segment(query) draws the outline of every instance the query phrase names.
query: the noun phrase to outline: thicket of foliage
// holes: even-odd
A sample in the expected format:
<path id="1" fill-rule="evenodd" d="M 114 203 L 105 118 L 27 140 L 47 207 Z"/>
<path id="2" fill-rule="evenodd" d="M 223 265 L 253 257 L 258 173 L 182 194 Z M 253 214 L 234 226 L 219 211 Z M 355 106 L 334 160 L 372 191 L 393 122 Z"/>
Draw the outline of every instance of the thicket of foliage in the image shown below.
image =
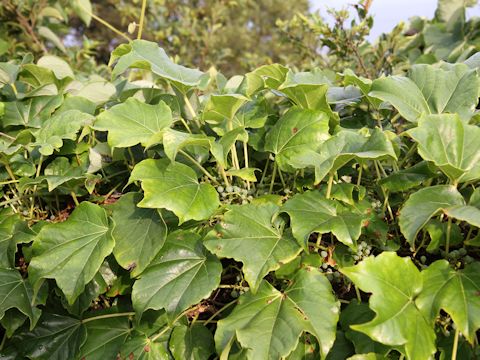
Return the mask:
<path id="1" fill-rule="evenodd" d="M 93 21 L 88 0 L 17 2 L 8 0 L 0 16 L 17 15 L 0 27 L 0 128 L 0 322 L 3 339 L 0 346 L 1 359 L 411 359 L 473 359 L 479 357 L 478 332 L 480 325 L 480 134 L 478 109 L 480 63 L 477 19 L 465 20 L 465 1 L 440 1 L 435 20 L 415 19 L 408 27 L 402 24 L 373 44 L 365 40 L 373 21 L 369 13 L 370 1 L 361 2 L 347 27 L 346 12 L 334 12 L 337 21 L 331 26 L 311 14 L 275 21 L 279 37 L 303 56 L 289 66 L 268 63 L 242 75 L 226 76 L 214 68 L 203 71 L 176 64 L 157 43 L 141 39 L 157 36 L 139 23 L 130 36 L 108 23 L 109 29 L 138 40 L 120 40 L 107 65 L 97 65 L 92 53 L 95 41 L 85 38 L 82 47 L 65 47 L 69 34 L 67 21 Z M 144 9 L 151 24 L 155 11 L 163 11 L 154 0 Z M 202 65 L 212 61 L 220 53 L 209 52 Z M 250 57 L 254 63 L 266 59 L 258 52 Z M 194 53 L 188 54 L 186 62 L 197 62 Z M 266 54 L 271 61 L 280 53 Z M 186 10 L 190 1 L 178 8 Z"/>

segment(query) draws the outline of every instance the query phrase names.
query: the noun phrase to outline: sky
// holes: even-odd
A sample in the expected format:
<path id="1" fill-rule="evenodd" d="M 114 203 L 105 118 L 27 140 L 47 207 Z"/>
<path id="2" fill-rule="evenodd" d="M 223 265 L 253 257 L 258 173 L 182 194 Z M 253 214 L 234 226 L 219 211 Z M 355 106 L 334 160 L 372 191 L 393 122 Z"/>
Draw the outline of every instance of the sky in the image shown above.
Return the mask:
<path id="1" fill-rule="evenodd" d="M 433 17 L 437 4 L 437 0 L 373 0 L 371 11 L 374 16 L 374 26 L 370 38 L 374 39 L 384 32 L 389 32 L 397 24 L 401 21 L 406 21 L 411 17 L 416 15 L 431 18 Z M 310 0 L 312 6 L 312 10 L 319 10 L 323 17 L 327 19 L 326 7 L 335 8 L 341 8 L 358 1 L 354 0 Z M 467 16 L 480 16 L 480 3 L 474 7 L 467 10 Z"/>

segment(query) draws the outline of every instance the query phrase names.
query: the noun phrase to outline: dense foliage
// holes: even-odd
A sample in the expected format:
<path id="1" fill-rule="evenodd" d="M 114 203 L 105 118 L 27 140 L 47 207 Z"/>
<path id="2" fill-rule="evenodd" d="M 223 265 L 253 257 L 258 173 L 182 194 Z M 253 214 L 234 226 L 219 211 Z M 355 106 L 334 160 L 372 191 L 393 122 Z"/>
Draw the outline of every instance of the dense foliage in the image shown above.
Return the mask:
<path id="1" fill-rule="evenodd" d="M 1 359 L 405 359 L 473 359 L 480 356 L 478 337 L 480 326 L 480 119 L 477 109 L 480 85 L 476 19 L 465 20 L 464 1 L 440 2 L 436 20 L 425 21 L 409 36 L 398 28 L 372 45 L 364 41 L 371 23 L 367 0 L 357 7 L 357 19 L 347 28 L 343 22 L 323 27 L 317 40 L 330 47 L 319 66 L 305 72 L 278 64 L 264 65 L 241 76 L 226 77 L 213 68 L 206 72 L 176 64 L 156 42 L 138 39 L 122 43 L 112 52 L 109 65 L 97 67 L 87 48 L 76 54 L 69 48 L 63 58 L 40 39 L 28 36 L 21 44 L 38 41 L 41 55 L 33 56 L 8 42 L 1 54 L 7 61 L 0 63 L 0 323 L 3 337 L 0 349 Z M 452 37 L 459 28 L 466 40 L 445 51 L 446 42 L 431 43 L 427 33 Z M 79 11 L 89 1 L 70 2 L 71 10 L 88 23 L 92 14 Z M 382 63 L 375 60 L 390 42 L 396 51 Z M 295 20 L 278 25 L 291 34 L 300 30 Z M 345 41 L 343 49 L 328 43 L 327 39 Z"/>

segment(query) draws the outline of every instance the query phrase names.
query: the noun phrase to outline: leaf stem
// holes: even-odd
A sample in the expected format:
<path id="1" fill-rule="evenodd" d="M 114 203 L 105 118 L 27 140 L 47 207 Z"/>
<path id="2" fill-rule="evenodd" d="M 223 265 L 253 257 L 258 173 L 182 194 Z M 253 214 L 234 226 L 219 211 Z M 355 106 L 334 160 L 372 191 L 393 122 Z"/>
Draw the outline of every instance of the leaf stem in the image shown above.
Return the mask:
<path id="1" fill-rule="evenodd" d="M 0 136 L 2 136 L 8 139 L 13 141 L 17 139 L 5 133 L 1 132 L 0 131 Z"/>
<path id="2" fill-rule="evenodd" d="M 94 321 L 101 319 L 110 318 L 121 317 L 130 316 L 134 316 L 135 314 L 135 312 L 127 312 L 123 313 L 116 313 L 100 315 L 84 319 L 81 320 L 81 323 L 84 324 L 89 322 Z"/>
<path id="3" fill-rule="evenodd" d="M 248 168 L 249 166 L 249 165 L 248 146 L 246 141 L 243 142 L 244 161 L 245 168 Z M 247 179 L 246 183 L 247 185 L 247 189 L 250 190 L 250 183 Z"/>
<path id="4" fill-rule="evenodd" d="M 181 154 L 184 156 L 200 169 L 211 181 L 217 184 L 218 184 L 218 182 L 203 166 L 187 153 L 184 151 L 180 149 L 179 152 Z"/>
<path id="5" fill-rule="evenodd" d="M 221 308 L 217 311 L 209 318 L 204 322 L 204 325 L 206 325 L 211 322 L 215 318 L 226 309 L 237 302 L 239 300 L 237 299 L 234 300 L 226 304 Z"/>
<path id="6" fill-rule="evenodd" d="M 265 165 L 260 182 L 259 183 L 258 187 L 260 187 L 263 183 L 265 179 L 267 170 L 268 170 L 269 162 L 270 160 L 268 156 L 265 164 Z"/>
<path id="7" fill-rule="evenodd" d="M 188 111 L 189 112 L 192 119 L 196 124 L 199 130 L 201 127 L 201 125 L 199 121 L 198 120 L 197 115 L 190 101 L 186 95 L 185 93 L 183 97 L 183 98 Z"/>
<path id="8" fill-rule="evenodd" d="M 230 184 L 228 180 L 228 178 L 226 174 L 225 170 L 223 166 L 219 164 L 218 166 L 222 177 L 225 185 L 226 187 L 230 186 Z"/>
<path id="9" fill-rule="evenodd" d="M 129 36 L 125 34 L 103 19 L 96 15 L 91 12 L 87 9 L 81 5 L 80 6 L 81 2 L 78 2 L 79 6 L 94 19 L 118 35 L 122 37 L 129 42 L 132 40 Z"/>
<path id="10" fill-rule="evenodd" d="M 79 202 L 77 197 L 74 191 L 71 191 L 70 194 L 76 206 L 79 206 Z"/>
<path id="11" fill-rule="evenodd" d="M 451 360 L 456 360 L 457 356 L 458 345 L 459 337 L 459 328 L 457 327 L 455 331 L 453 347 L 452 348 L 452 353 Z"/>
<path id="12" fill-rule="evenodd" d="M 448 258 L 450 244 L 451 230 L 452 222 L 452 218 L 450 217 L 448 217 L 447 224 L 446 242 L 445 249 L 446 255 Z"/>
<path id="13" fill-rule="evenodd" d="M 357 286 L 354 286 L 358 302 L 361 303 L 362 301 L 360 292 Z"/>
<path id="14" fill-rule="evenodd" d="M 359 163 L 359 168 L 357 182 L 357 186 L 360 186 L 362 177 L 363 169 L 363 164 L 361 163 Z"/>
<path id="15" fill-rule="evenodd" d="M 332 171 L 329 175 L 329 177 L 327 187 L 326 198 L 329 199 L 330 199 L 332 187 L 333 185 L 334 174 Z"/>
<path id="16" fill-rule="evenodd" d="M 142 3 L 141 12 L 139 22 L 139 26 L 138 30 L 137 39 L 141 39 L 144 25 L 145 14 L 146 8 L 147 0 L 143 0 Z"/>
<path id="17" fill-rule="evenodd" d="M 271 194 L 273 190 L 274 182 L 276 177 L 277 169 L 277 165 L 276 161 L 274 161 L 274 165 L 273 169 L 272 178 L 270 184 L 269 190 L 269 194 Z"/>

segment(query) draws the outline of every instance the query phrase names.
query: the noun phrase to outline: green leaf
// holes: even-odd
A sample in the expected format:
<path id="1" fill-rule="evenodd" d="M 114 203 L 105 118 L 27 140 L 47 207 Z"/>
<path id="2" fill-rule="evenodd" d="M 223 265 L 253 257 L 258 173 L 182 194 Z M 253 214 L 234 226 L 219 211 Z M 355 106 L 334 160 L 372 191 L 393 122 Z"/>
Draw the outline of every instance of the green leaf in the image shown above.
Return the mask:
<path id="1" fill-rule="evenodd" d="M 82 202 L 65 222 L 45 225 L 35 239 L 33 246 L 33 257 L 29 267 L 29 278 L 36 288 L 43 278 L 55 279 L 59 287 L 65 295 L 69 304 L 73 304 L 75 300 L 83 291 L 86 284 L 91 281 L 99 269 L 105 257 L 111 253 L 114 246 L 114 241 L 112 237 L 106 212 L 100 206 L 87 202 Z"/>
<path id="2" fill-rule="evenodd" d="M 0 212 L 0 267 L 5 269 L 9 268 L 13 268 L 15 265 L 15 261 L 16 245 L 15 236 L 17 224 L 21 223 L 18 215 L 14 214 L 8 209 L 1 209 Z"/>
<path id="3" fill-rule="evenodd" d="M 241 87 L 246 95 L 250 97 L 250 96 L 259 91 L 266 89 L 278 89 L 281 84 L 285 81 L 288 70 L 285 66 L 278 64 L 272 64 L 268 65 L 265 65 L 258 68 L 253 71 L 246 74 L 244 80 Z"/>
<path id="4" fill-rule="evenodd" d="M 15 354 L 17 359 L 26 357 L 30 359 L 41 360 L 56 360 L 75 359 L 78 353 L 79 346 L 86 340 L 86 332 L 80 320 L 65 316 L 54 314 L 44 313 L 40 319 L 38 325 L 30 332 L 22 332 L 12 337 L 11 341 L 7 343 L 7 348 L 0 355 Z"/>
<path id="5" fill-rule="evenodd" d="M 81 359 L 96 360 L 115 359 L 121 347 L 129 335 L 131 330 L 128 318 L 129 317 L 123 316 L 121 317 L 107 318 L 89 321 L 88 318 L 84 320 L 87 337 L 85 342 L 81 345 L 79 357 Z"/>
<path id="6" fill-rule="evenodd" d="M 290 70 L 287 74 L 285 81 L 278 89 L 280 91 L 284 93 L 299 107 L 305 109 L 319 110 L 324 112 L 333 117 L 333 113 L 328 103 L 326 95 L 330 81 L 328 79 L 321 71 L 292 73 Z"/>
<path id="7" fill-rule="evenodd" d="M 416 122 L 424 114 L 458 113 L 463 120 L 469 120 L 478 101 L 478 95 L 479 81 L 474 70 L 463 64 L 457 64 L 451 67 L 445 66 L 441 67 L 422 64 L 413 66 L 408 77 L 392 76 L 374 80 L 369 95 L 390 103 L 394 106 L 405 119 L 411 122 Z"/>
<path id="8" fill-rule="evenodd" d="M 188 146 L 200 146 L 209 149 L 215 146 L 215 140 L 213 137 L 209 137 L 203 134 L 193 134 L 182 132 L 172 129 L 165 129 L 163 132 L 163 136 L 162 141 L 165 153 L 169 159 L 173 162 L 176 158 L 179 151 L 184 148 Z"/>
<path id="9" fill-rule="evenodd" d="M 438 185 L 422 189 L 413 194 L 408 198 L 400 212 L 399 221 L 400 228 L 402 233 L 405 237 L 409 244 L 413 245 L 418 233 L 427 223 L 431 218 L 445 209 L 464 204 L 464 199 L 454 186 L 446 185 Z"/>
<path id="10" fill-rule="evenodd" d="M 161 139 L 161 131 L 166 128 L 170 127 L 173 122 L 171 111 L 169 107 L 162 101 L 156 105 L 152 105 L 146 104 L 134 98 L 129 98 L 126 102 L 116 105 L 100 114 L 95 122 L 94 129 L 102 131 L 108 131 L 108 142 L 111 147 L 129 147 L 140 143 L 145 147 Z"/>
<path id="11" fill-rule="evenodd" d="M 226 94 L 224 95 L 214 95 L 210 96 L 206 104 L 202 114 L 202 119 L 208 123 L 215 124 L 221 123 L 226 120 L 231 122 L 235 115 L 240 108 L 248 99 L 242 95 L 234 94 Z"/>
<path id="12" fill-rule="evenodd" d="M 195 324 L 191 327 L 184 325 L 177 326 L 173 329 L 169 343 L 170 350 L 175 360 L 201 360 L 208 359 L 215 351 L 213 336 L 209 329 L 201 325 Z"/>
<path id="13" fill-rule="evenodd" d="M 153 343 L 148 337 L 144 336 L 135 336 L 127 341 L 122 347 L 120 353 L 120 360 L 128 360 L 132 359 L 139 360 L 171 360 L 171 356 L 166 346 L 166 341 L 162 342 L 157 341 Z"/>
<path id="14" fill-rule="evenodd" d="M 196 69 L 190 69 L 172 62 L 163 49 L 158 46 L 157 43 L 143 40 L 134 40 L 128 44 L 123 44 L 116 48 L 111 55 L 110 64 L 118 60 L 111 74 L 115 78 L 129 68 L 137 68 L 150 70 L 155 74 L 169 81 L 183 92 L 192 87 L 199 86 L 203 73 Z"/>
<path id="15" fill-rule="evenodd" d="M 358 265 L 341 269 L 342 273 L 349 277 L 362 291 L 372 293 L 369 302 L 370 307 L 376 314 L 375 318 L 367 323 L 351 326 L 352 329 L 366 334 L 374 340 L 386 345 L 395 346 L 403 345 L 408 359 L 423 360 L 430 359 L 436 351 L 435 340 L 435 334 L 430 322 L 418 308 L 415 300 L 422 290 L 422 276 L 409 257 L 401 258 L 392 252 L 384 252 L 376 257 L 369 257 L 358 264 Z"/>
<path id="16" fill-rule="evenodd" d="M 272 218 L 279 210 L 278 206 L 271 203 L 263 204 L 249 204 L 238 206 L 233 206 L 226 213 L 222 222 L 216 225 L 215 229 L 208 234 L 205 241 L 205 246 L 218 256 L 232 258 L 245 264 L 243 270 L 245 278 L 254 293 L 257 289 L 264 276 L 271 271 L 278 269 L 281 265 L 294 259 L 301 250 L 289 231 L 283 231 L 283 224 L 276 222 L 272 222 Z"/>
<path id="17" fill-rule="evenodd" d="M 90 0 L 71 0 L 71 5 L 78 16 L 85 24 L 88 28 L 90 25 L 93 11 L 92 10 L 92 6 Z"/>
<path id="18" fill-rule="evenodd" d="M 129 182 L 140 180 L 145 196 L 137 206 L 151 208 L 164 208 L 171 211 L 177 215 L 181 224 L 189 220 L 203 220 L 209 218 L 220 205 L 217 192 L 213 186 L 209 184 L 199 184 L 197 178 L 195 171 L 188 166 L 180 163 L 171 163 L 165 159 L 159 160 L 147 159 L 136 165 L 131 174 Z"/>
<path id="19" fill-rule="evenodd" d="M 72 140 L 76 140 L 78 131 L 83 127 L 93 122 L 93 118 L 91 115 L 75 110 L 68 110 L 70 111 L 63 112 L 46 120 L 42 127 L 35 135 L 36 142 L 32 145 L 40 147 L 39 151 L 43 155 L 47 156 L 53 154 L 54 151 L 60 149 L 63 145 L 63 140 L 67 139 Z"/>
<path id="20" fill-rule="evenodd" d="M 52 55 L 44 55 L 38 60 L 37 65 L 48 69 L 52 71 L 57 79 L 61 80 L 65 78 L 74 78 L 74 74 L 70 66 L 66 61 L 59 57 Z"/>
<path id="21" fill-rule="evenodd" d="M 265 140 L 265 150 L 274 153 L 276 156 L 275 160 L 281 169 L 286 171 L 291 170 L 291 163 L 295 164 L 296 157 L 307 157 L 316 151 L 324 141 L 330 137 L 329 132 L 329 118 L 324 112 L 316 110 L 302 109 L 293 107 L 281 117 L 267 134 Z"/>
<path id="22" fill-rule="evenodd" d="M 244 168 L 240 169 L 231 169 L 227 171 L 226 170 L 226 175 L 239 177 L 240 179 L 252 182 L 257 182 L 257 178 L 255 174 L 255 171 L 261 171 L 260 169 L 254 168 Z"/>
<path id="23" fill-rule="evenodd" d="M 369 159 L 382 159 L 387 158 L 396 159 L 396 155 L 392 144 L 384 132 L 379 129 L 374 129 L 370 136 L 365 136 L 360 133 L 346 130 L 341 131 L 323 143 L 316 153 L 310 153 L 300 157 L 299 155 L 291 165 L 296 168 L 303 168 L 311 166 L 315 168 L 315 184 L 320 183 L 328 174 L 336 171 L 352 160 Z"/>
<path id="24" fill-rule="evenodd" d="M 300 335 L 305 331 L 315 336 L 319 342 L 321 358 L 324 359 L 334 343 L 336 330 L 340 307 L 332 293 L 331 285 L 323 274 L 314 268 L 300 270 L 292 280 L 290 286 L 284 291 L 280 292 L 264 280 L 262 281 L 256 294 L 249 292 L 241 296 L 237 305 L 231 314 L 217 323 L 217 330 L 215 334 L 215 340 L 218 353 L 222 353 L 232 339 L 236 338 L 242 347 L 250 349 L 247 359 L 279 359 L 289 354 L 297 345 Z"/>
<path id="25" fill-rule="evenodd" d="M 388 176 L 378 181 L 380 185 L 392 192 L 398 192 L 408 190 L 412 188 L 417 187 L 425 181 L 436 176 L 434 169 L 436 169 L 426 161 L 422 161 L 408 168 L 393 172 Z"/>
<path id="26" fill-rule="evenodd" d="M 115 240 L 115 245 L 113 252 L 116 260 L 122 267 L 131 271 L 132 276 L 137 276 L 146 268 L 162 247 L 165 241 L 167 234 L 167 227 L 160 212 L 153 209 L 138 208 L 136 205 L 140 200 L 142 196 L 138 193 L 129 193 L 124 195 L 111 207 L 112 213 L 112 218 L 115 224 L 112 235 Z"/>
<path id="27" fill-rule="evenodd" d="M 465 269 L 456 271 L 452 269 L 446 260 L 438 260 L 429 266 L 426 270 L 422 271 L 422 275 L 424 287 L 416 301 L 419 308 L 432 323 L 442 309 L 450 315 L 459 331 L 473 344 L 475 340 L 476 336 L 475 332 L 480 328 L 480 297 L 478 296 L 480 289 L 480 264 L 474 263 L 466 266 Z"/>
<path id="28" fill-rule="evenodd" d="M 184 231 L 176 231 L 168 236 L 164 246 L 133 286 L 132 301 L 139 319 L 145 311 L 149 309 L 159 310 L 164 308 L 171 319 L 190 306 L 209 296 L 212 291 L 219 285 L 222 268 L 220 262 L 217 258 L 206 251 L 200 240 L 200 236 L 192 232 Z"/>
<path id="29" fill-rule="evenodd" d="M 364 323 L 370 321 L 374 318 L 375 314 L 366 303 L 360 303 L 354 298 L 346 308 L 342 310 L 339 321 L 343 330 L 345 331 L 345 337 L 351 341 L 355 347 L 355 351 L 357 354 L 370 353 L 370 352 L 386 354 L 391 348 L 374 341 L 369 337 L 363 333 L 351 329 L 352 324 L 353 325 Z"/>
<path id="30" fill-rule="evenodd" d="M 66 55 L 67 51 L 64 44 L 63 43 L 62 39 L 54 32 L 49 28 L 45 26 L 39 26 L 37 30 L 38 34 L 44 38 L 49 41 L 56 47 Z"/>
<path id="31" fill-rule="evenodd" d="M 21 101 L 11 102 L 5 102 L 5 114 L 2 119 L 2 123 L 3 127 L 10 126 L 24 125 L 23 126 L 40 128 L 43 122 L 49 118 L 55 109 L 61 105 L 63 101 L 63 96 L 60 95 L 56 96 L 46 96 L 36 97 Z"/>
<path id="32" fill-rule="evenodd" d="M 281 209 L 282 212 L 286 212 L 290 216 L 292 229 L 295 238 L 306 248 L 310 233 L 316 232 L 322 234 L 330 232 L 336 236 L 339 241 L 352 248 L 356 248 L 356 240 L 360 237 L 363 217 L 359 214 L 343 206 L 332 200 L 326 199 L 323 194 L 317 191 L 308 191 L 302 194 L 297 194 L 287 201 Z"/>
<path id="33" fill-rule="evenodd" d="M 19 272 L 13 269 L 0 269 L 0 320 L 4 317 L 7 310 L 15 308 L 30 319 L 30 329 L 33 329 L 37 322 L 42 312 L 31 304 L 35 302 L 33 298 L 33 290 L 31 286 L 27 281 L 23 280 Z"/>
<path id="34" fill-rule="evenodd" d="M 465 182 L 473 180 L 480 179 L 480 145 L 478 141 L 480 134 L 480 127 L 466 124 L 460 120 L 459 115 L 433 115 L 424 117 L 419 120 L 419 126 L 407 132 L 418 144 L 418 151 L 422 158 L 428 161 L 432 161 L 439 169 L 453 181 L 458 182 Z"/>
<path id="35" fill-rule="evenodd" d="M 45 175 L 34 178 L 21 178 L 19 182 L 20 191 L 23 191 L 30 186 L 42 183 L 42 182 L 46 181 L 48 185 L 48 191 L 50 192 L 54 190 L 58 187 L 65 184 L 70 185 L 74 185 L 74 180 L 85 179 L 85 174 L 84 169 L 75 163 L 71 163 L 67 157 L 57 157 L 50 163 L 46 167 L 44 171 Z M 68 182 L 72 181 L 72 183 Z"/>

